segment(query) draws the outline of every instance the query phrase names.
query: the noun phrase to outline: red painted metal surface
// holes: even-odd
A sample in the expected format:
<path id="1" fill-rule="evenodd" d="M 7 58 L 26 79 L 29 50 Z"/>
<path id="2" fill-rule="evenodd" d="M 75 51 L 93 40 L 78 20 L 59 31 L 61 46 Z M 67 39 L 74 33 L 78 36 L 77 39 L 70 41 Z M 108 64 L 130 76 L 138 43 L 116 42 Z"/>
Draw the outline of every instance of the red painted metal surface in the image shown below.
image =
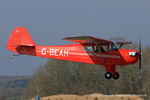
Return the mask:
<path id="1" fill-rule="evenodd" d="M 99 39 L 91 37 L 90 43 L 85 41 L 89 41 L 87 40 L 80 40 L 85 43 L 84 44 L 84 45 L 77 40 L 75 40 L 76 38 L 74 40 L 70 40 L 70 38 L 65 38 L 66 40 L 69 39 L 69 41 L 72 41 L 77 43 L 78 44 L 67 45 L 49 46 L 37 46 L 34 42 L 26 29 L 22 27 L 17 27 L 19 28 L 15 28 L 11 35 L 7 45 L 8 50 L 15 52 L 22 55 L 28 55 L 42 57 L 48 58 L 65 60 L 79 62 L 93 64 L 104 65 L 105 68 L 107 72 L 112 72 L 115 76 L 116 70 L 116 65 L 121 65 L 121 66 L 125 65 L 132 64 L 136 63 L 138 60 L 138 55 L 135 56 L 136 57 L 131 57 L 130 53 L 136 53 L 138 54 L 138 50 L 120 49 L 112 51 L 108 48 L 109 49 L 107 52 L 95 53 L 91 52 L 87 52 L 85 49 L 85 45 L 90 45 L 94 46 L 91 41 L 95 40 L 96 41 L 102 41 L 103 43 L 104 44 L 109 47 L 110 44 L 108 43 L 112 43 L 111 41 L 107 40 Z M 132 42 L 117 42 L 123 44 L 121 43 L 128 44 Z M 84 39 L 86 38 L 84 37 L 83 37 Z"/>

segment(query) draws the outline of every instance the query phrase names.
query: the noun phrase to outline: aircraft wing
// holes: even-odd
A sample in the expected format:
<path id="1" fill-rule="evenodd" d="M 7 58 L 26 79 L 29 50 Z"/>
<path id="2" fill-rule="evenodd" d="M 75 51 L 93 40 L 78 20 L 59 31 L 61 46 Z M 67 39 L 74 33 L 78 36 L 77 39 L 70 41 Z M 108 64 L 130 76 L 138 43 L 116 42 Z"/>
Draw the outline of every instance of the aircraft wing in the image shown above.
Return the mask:
<path id="1" fill-rule="evenodd" d="M 132 44 L 132 42 L 130 41 L 115 41 L 119 44 Z"/>
<path id="2" fill-rule="evenodd" d="M 108 40 L 97 38 L 90 36 L 78 36 L 76 37 L 68 37 L 63 39 L 63 40 L 72 41 L 72 42 L 86 44 L 97 43 L 106 44 L 110 44 L 114 42 L 110 40 Z M 127 41 L 115 41 L 119 44 L 130 44 L 133 42 Z"/>

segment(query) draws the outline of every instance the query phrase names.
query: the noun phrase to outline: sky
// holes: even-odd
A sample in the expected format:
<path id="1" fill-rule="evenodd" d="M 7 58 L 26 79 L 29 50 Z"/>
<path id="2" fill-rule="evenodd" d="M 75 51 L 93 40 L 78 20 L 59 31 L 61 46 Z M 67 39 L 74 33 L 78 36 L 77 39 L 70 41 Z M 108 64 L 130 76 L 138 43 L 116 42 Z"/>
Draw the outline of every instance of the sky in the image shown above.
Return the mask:
<path id="1" fill-rule="evenodd" d="M 30 34 L 33 39 L 37 45 L 58 45 L 71 44 L 71 42 L 65 41 L 61 39 L 65 37 L 76 36 L 92 36 L 107 39 L 115 37 L 122 37 L 130 41 L 138 42 L 140 35 L 142 38 L 142 43 L 145 47 L 150 45 L 149 39 L 150 35 L 150 0 L 0 0 L 0 60 L 1 64 L 0 69 L 0 75 L 7 75 L 11 76 L 18 75 L 31 75 L 41 66 L 45 64 L 45 62 L 49 60 L 48 58 L 43 58 L 28 56 L 20 56 L 16 57 L 12 60 L 8 59 L 13 53 L 7 50 L 6 45 L 10 35 L 14 28 L 19 26 L 26 27 Z"/>

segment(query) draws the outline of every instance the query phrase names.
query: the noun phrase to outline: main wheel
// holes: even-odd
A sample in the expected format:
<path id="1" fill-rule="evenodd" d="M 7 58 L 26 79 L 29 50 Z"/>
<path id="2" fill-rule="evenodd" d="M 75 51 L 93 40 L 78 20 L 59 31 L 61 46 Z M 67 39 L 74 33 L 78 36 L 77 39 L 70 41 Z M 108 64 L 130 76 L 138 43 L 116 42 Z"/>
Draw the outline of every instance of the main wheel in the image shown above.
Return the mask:
<path id="1" fill-rule="evenodd" d="M 111 79 L 113 75 L 112 74 L 111 72 L 106 72 L 105 75 L 106 80 L 107 79 Z"/>
<path id="2" fill-rule="evenodd" d="M 113 75 L 113 79 L 118 79 L 120 75 L 119 74 L 117 71 L 116 74 L 117 75 Z"/>

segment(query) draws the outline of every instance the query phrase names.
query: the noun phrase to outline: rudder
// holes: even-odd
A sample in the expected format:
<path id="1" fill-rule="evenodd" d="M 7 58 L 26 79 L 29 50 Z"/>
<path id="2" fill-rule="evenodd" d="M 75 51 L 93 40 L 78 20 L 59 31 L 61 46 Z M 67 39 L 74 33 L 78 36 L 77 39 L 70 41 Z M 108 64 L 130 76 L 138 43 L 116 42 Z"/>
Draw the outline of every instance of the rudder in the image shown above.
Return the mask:
<path id="1" fill-rule="evenodd" d="M 36 46 L 36 45 L 32 39 L 30 35 L 26 29 L 22 27 L 18 27 L 14 29 L 8 41 L 7 45 L 7 49 L 14 52 L 18 53 L 19 52 L 15 49 L 18 47 L 25 46 L 32 47 Z"/>

